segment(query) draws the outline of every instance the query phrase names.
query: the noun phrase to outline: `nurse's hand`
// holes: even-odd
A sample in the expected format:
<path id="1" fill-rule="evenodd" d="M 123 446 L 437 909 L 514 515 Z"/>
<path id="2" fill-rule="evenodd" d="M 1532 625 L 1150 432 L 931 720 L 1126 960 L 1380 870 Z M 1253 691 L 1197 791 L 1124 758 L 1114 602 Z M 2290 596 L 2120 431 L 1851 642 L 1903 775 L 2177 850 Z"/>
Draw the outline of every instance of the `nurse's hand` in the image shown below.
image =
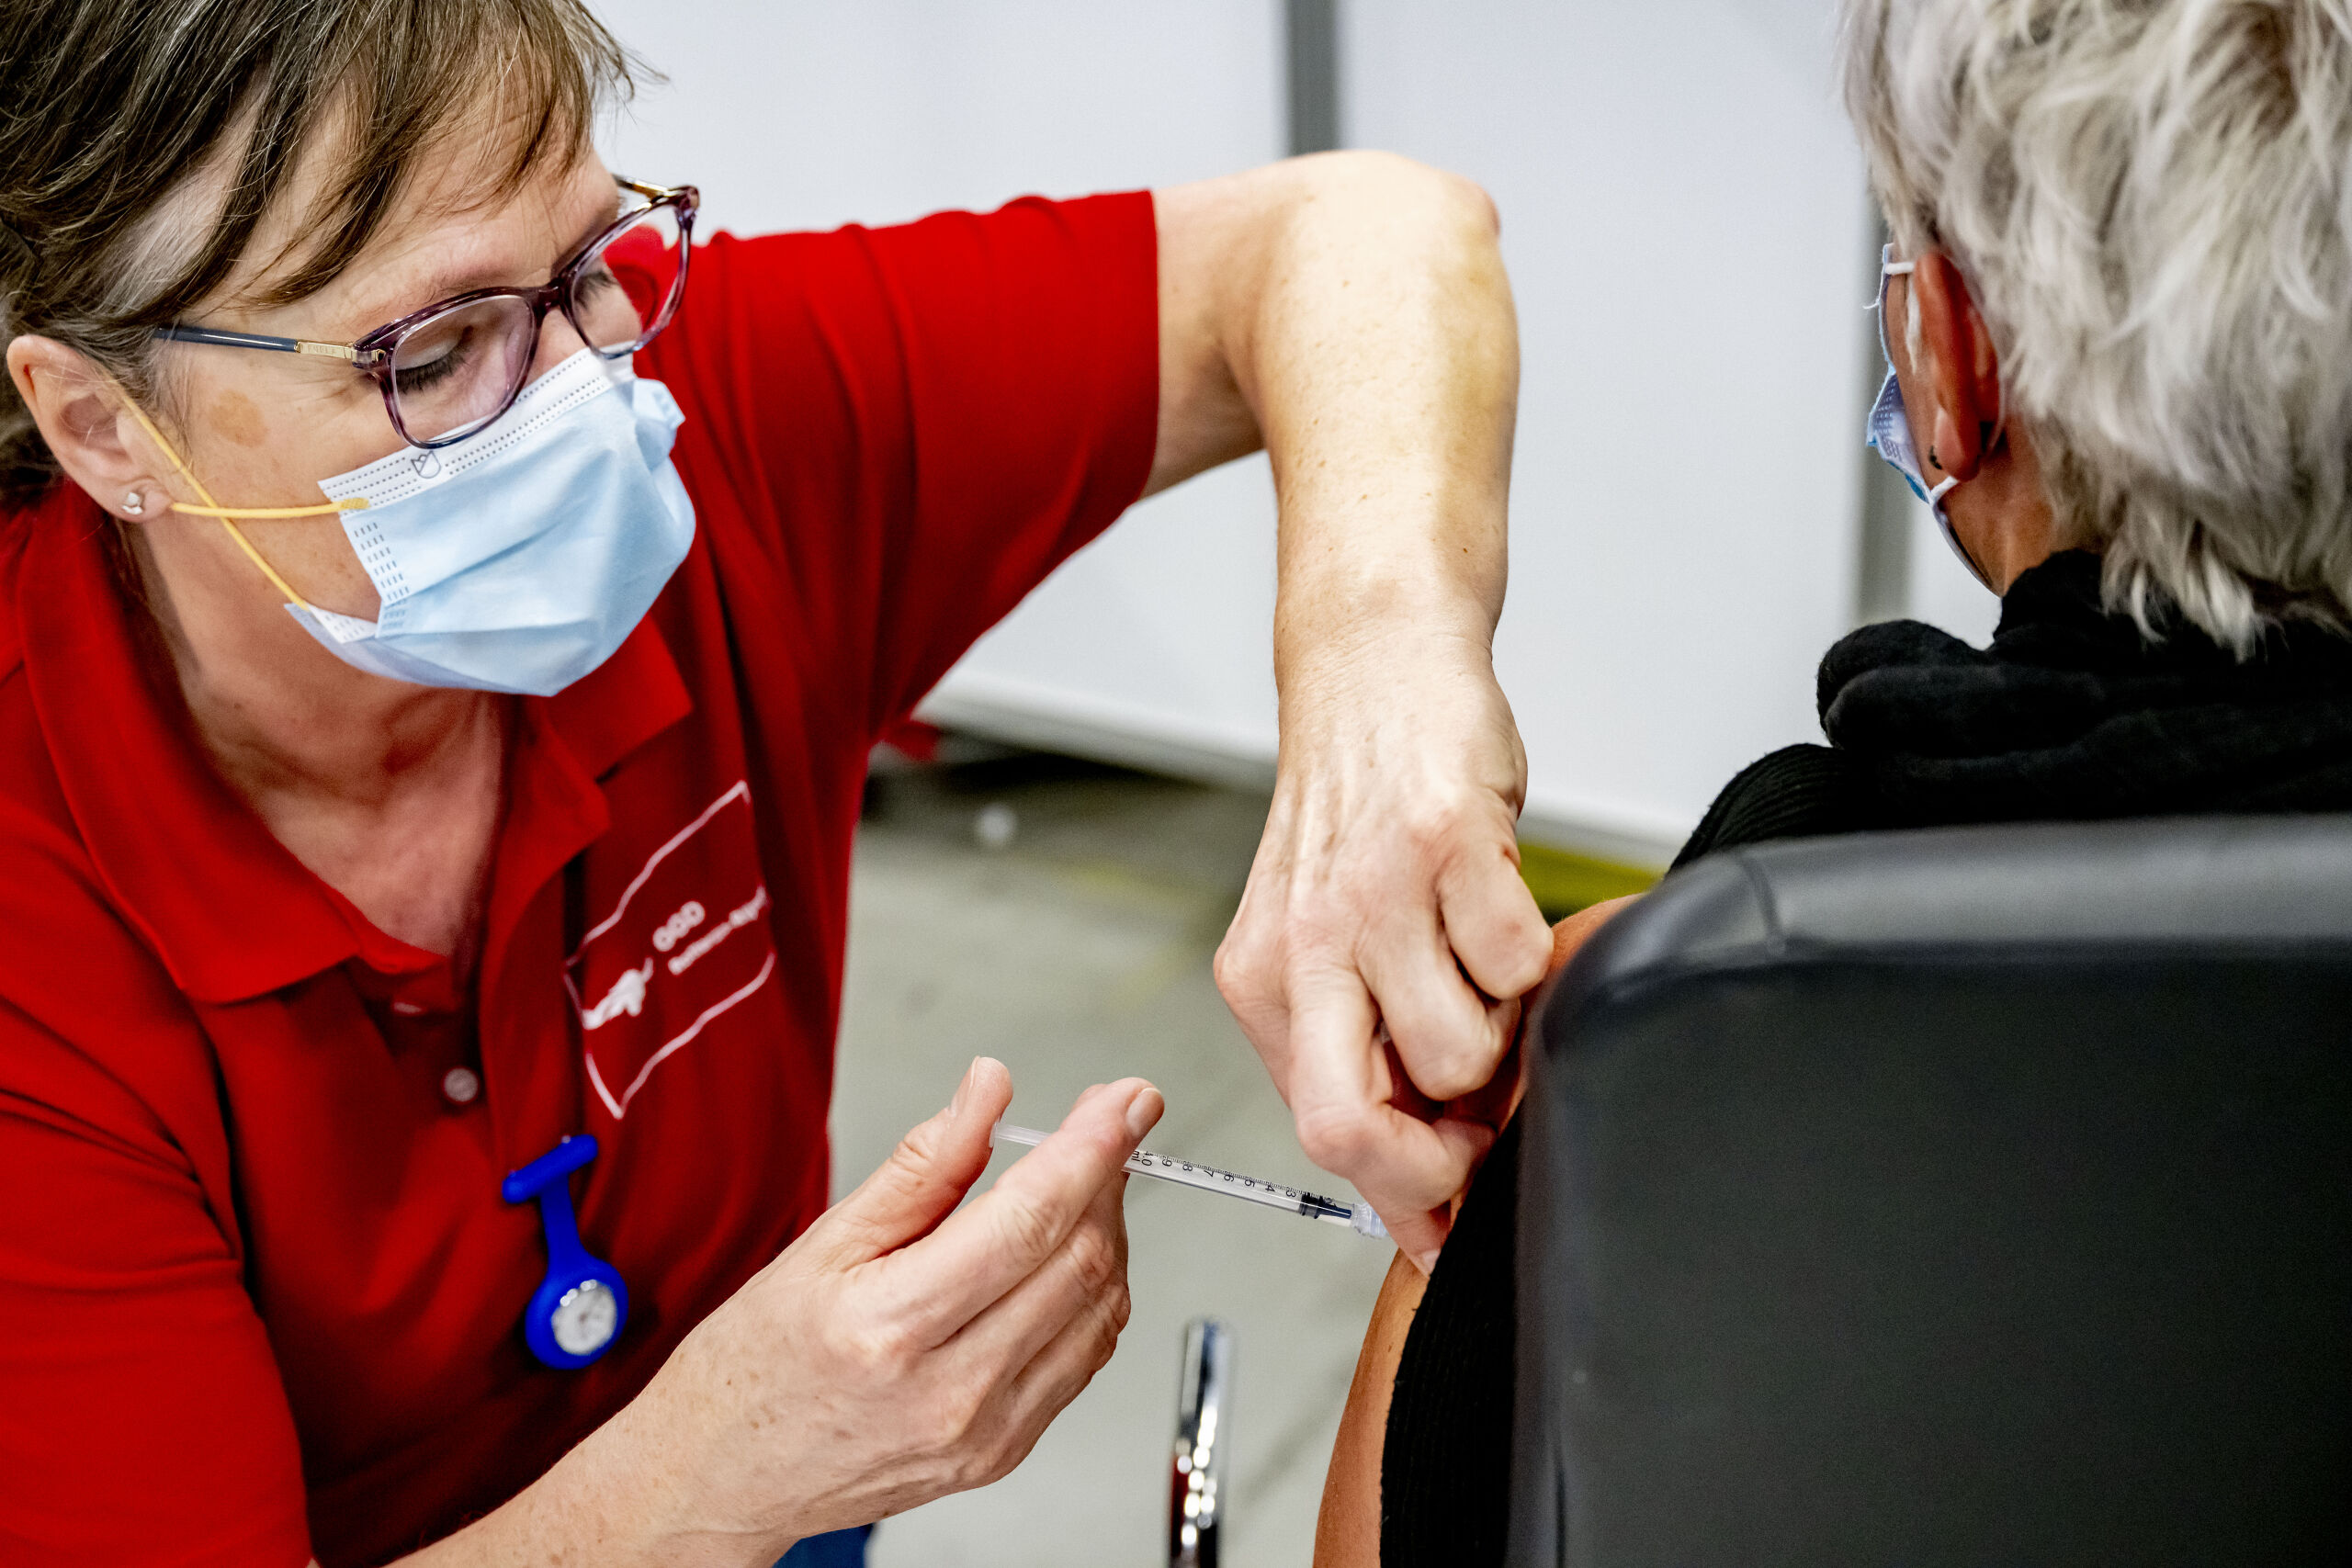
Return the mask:
<path id="1" fill-rule="evenodd" d="M 1011 1077 L 1000 1062 L 976 1060 L 949 1106 L 910 1134 L 888 1161 L 688 1336 L 641 1396 L 571 1457 L 605 1468 L 636 1500 L 631 1535 L 662 1563 L 771 1563 L 798 1537 L 865 1524 L 1006 1474 L 1109 1358 L 1128 1315 L 1121 1167 L 1164 1108 L 1159 1091 L 1137 1078 L 1088 1090 L 1055 1134 L 1005 1172 L 980 1200 L 956 1210 L 989 1159 L 989 1130 L 1011 1102 Z"/>
<path id="2" fill-rule="evenodd" d="M 1525 761 L 1488 655 L 1505 590 L 1508 497 L 1518 377 L 1517 330 L 1494 204 L 1471 182 L 1385 153 L 1344 151 L 1158 192 L 1161 369 L 1159 440 L 1149 488 L 1158 489 L 1264 445 L 1280 502 L 1274 660 L 1280 695 L 1280 769 L 1272 812 L 1240 912 L 1218 957 L 1218 982 L 1288 1102 L 1309 1157 L 1353 1181 L 1425 1270 L 1443 1240 L 1446 1209 L 1493 1136 L 1473 1091 L 1510 1097 L 1504 1064 L 1520 996 L 1540 979 L 1548 943 L 1539 909 L 1516 875 L 1515 820 L 1524 795 Z"/>
<path id="3" fill-rule="evenodd" d="M 1302 657 L 1284 672 L 1281 773 L 1268 822 L 1239 910 L 1217 956 L 1217 982 L 1293 1112 L 1304 1151 L 1319 1165 L 1350 1179 L 1376 1210 L 1406 1255 L 1426 1274 L 1447 1234 L 1450 1201 L 1464 1189 L 1498 1131 L 1516 1079 L 1500 1069 L 1514 1042 L 1521 996 L 1541 980 L 1549 946 L 1544 920 L 1519 874 L 1515 825 L 1524 786 L 1525 761 L 1508 705 L 1493 677 L 1483 637 L 1425 635 L 1382 626 L 1370 645 L 1334 643 Z"/>

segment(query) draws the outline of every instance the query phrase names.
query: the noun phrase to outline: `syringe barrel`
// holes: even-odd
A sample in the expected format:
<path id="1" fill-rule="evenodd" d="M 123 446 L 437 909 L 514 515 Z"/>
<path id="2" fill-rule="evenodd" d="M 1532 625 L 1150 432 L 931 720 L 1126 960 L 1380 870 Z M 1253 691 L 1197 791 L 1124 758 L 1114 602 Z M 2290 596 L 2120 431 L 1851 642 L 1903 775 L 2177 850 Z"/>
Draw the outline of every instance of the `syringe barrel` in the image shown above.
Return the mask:
<path id="1" fill-rule="evenodd" d="M 1295 1213 L 1303 1213 L 1304 1191 L 1193 1162 L 1139 1150 L 1126 1163 L 1126 1170 L 1201 1190 L 1224 1193 Z"/>
<path id="2" fill-rule="evenodd" d="M 1387 1233 L 1366 1203 L 1344 1204 L 1322 1195 L 1139 1149 L 1125 1163 L 1125 1169 L 1135 1174 L 1239 1198 L 1284 1212 L 1351 1226 L 1360 1235 L 1385 1239 Z M 1000 1122 L 991 1133 L 991 1142 L 1034 1146 L 1043 1142 L 1046 1134 Z"/>

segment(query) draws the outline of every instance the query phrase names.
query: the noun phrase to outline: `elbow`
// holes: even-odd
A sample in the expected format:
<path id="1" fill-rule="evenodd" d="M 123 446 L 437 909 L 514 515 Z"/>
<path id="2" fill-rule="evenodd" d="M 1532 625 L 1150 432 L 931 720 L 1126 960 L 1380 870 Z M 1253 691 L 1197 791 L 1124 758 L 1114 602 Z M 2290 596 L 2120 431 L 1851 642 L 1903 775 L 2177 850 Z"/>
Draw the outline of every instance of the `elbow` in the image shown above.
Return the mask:
<path id="1" fill-rule="evenodd" d="M 1395 152 L 1371 150 L 1349 150 L 1304 155 L 1288 163 L 1303 183 L 1302 196 L 1308 201 L 1332 197 L 1374 201 L 1391 212 L 1410 214 L 1491 243 L 1500 233 L 1499 209 L 1489 193 L 1476 181 Z"/>

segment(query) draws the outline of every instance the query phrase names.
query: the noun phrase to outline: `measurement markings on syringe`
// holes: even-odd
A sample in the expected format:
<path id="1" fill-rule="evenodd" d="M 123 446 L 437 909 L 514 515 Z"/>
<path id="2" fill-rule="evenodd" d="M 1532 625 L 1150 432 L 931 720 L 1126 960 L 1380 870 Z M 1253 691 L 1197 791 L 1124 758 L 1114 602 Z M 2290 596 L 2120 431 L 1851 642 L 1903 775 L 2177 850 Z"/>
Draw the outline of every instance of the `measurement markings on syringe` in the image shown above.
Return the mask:
<path id="1" fill-rule="evenodd" d="M 1306 1196 L 1302 1190 L 1292 1189 L 1220 1169 L 1138 1150 L 1134 1157 L 1134 1164 L 1147 1168 L 1156 1165 L 1161 1168 L 1210 1178 L 1249 1190 L 1266 1192 L 1296 1201 Z"/>

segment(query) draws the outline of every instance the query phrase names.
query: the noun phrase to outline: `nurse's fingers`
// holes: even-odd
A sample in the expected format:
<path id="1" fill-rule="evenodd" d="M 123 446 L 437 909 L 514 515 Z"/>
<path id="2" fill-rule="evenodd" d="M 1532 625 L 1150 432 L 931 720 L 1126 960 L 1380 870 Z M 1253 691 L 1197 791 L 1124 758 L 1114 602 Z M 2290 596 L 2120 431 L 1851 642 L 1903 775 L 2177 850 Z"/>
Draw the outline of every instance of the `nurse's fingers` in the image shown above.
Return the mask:
<path id="1" fill-rule="evenodd" d="M 1363 978 L 1415 1088 L 1430 1100 L 1442 1102 L 1470 1093 L 1487 1082 L 1509 1046 L 1517 1015 L 1516 999 L 1495 1001 L 1470 982 L 1432 909 L 1399 910 L 1360 938 L 1358 960 Z M 1548 950 L 1548 932 L 1533 972 L 1541 979 L 1541 955 Z"/>
<path id="2" fill-rule="evenodd" d="M 1439 916 L 1449 948 L 1471 981 L 1488 997 L 1515 1000 L 1533 989 L 1545 976 L 1553 946 L 1550 931 L 1515 859 L 1504 854 L 1468 852 L 1442 865 L 1435 881 Z"/>
<path id="3" fill-rule="evenodd" d="M 1022 1462 L 1050 1422 L 1081 1393 L 1110 1359 L 1130 1314 L 1127 1293 L 1123 1290 L 1091 1299 L 1065 1323 L 1008 1383 L 1001 1408 L 1001 1445 L 988 1479 L 999 1479 Z"/>
<path id="4" fill-rule="evenodd" d="M 882 1167 L 812 1226 L 808 1236 L 820 1258 L 833 1268 L 848 1267 L 888 1255 L 928 1234 L 956 1207 L 988 1165 L 990 1130 L 1011 1102 L 1012 1089 L 1009 1069 L 991 1057 L 975 1058 L 946 1108 L 909 1132 Z"/>
<path id="5" fill-rule="evenodd" d="M 1007 1371 L 1024 1366 L 1073 1321 L 1107 1302 L 1115 1301 L 1122 1324 L 1125 1315 L 1127 1241 L 1124 1220 L 1125 1177 L 1121 1176 L 1103 1185 L 1062 1244 L 1046 1262 L 966 1325 L 951 1343 L 956 1351 L 976 1365 Z"/>
<path id="6" fill-rule="evenodd" d="M 921 1241 L 876 1262 L 884 1284 L 880 1299 L 913 1342 L 929 1347 L 944 1342 L 1051 1258 L 1097 1196 L 1121 1174 L 1122 1168 L 1165 1106 L 1156 1088 L 1132 1077 L 1082 1098 L 1056 1132 L 1006 1171 L 981 1198 L 951 1215 Z"/>
<path id="7" fill-rule="evenodd" d="M 1432 1265 L 1446 1231 L 1446 1205 L 1462 1190 L 1492 1137 L 1491 1130 L 1447 1118 L 1431 1119 L 1408 1083 L 1399 1082 L 1378 1034 L 1372 998 L 1353 975 L 1333 973 L 1295 987 L 1290 1032 L 1289 1098 L 1303 1148 L 1318 1166 L 1349 1179 L 1380 1215 L 1398 1245 L 1425 1271 Z M 1399 1100 L 1425 1111 L 1419 1117 L 1399 1107 Z"/>

